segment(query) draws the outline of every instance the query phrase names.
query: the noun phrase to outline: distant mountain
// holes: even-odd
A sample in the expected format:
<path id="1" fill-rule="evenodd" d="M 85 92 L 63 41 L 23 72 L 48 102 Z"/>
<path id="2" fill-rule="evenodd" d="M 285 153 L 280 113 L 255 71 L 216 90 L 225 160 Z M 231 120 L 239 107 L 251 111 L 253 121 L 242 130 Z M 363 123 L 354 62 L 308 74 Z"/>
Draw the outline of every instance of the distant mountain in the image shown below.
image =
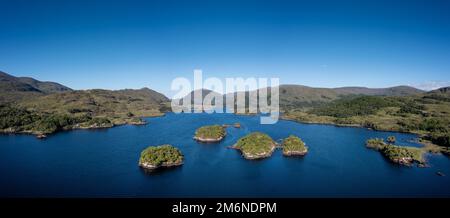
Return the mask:
<path id="1" fill-rule="evenodd" d="M 47 93 L 57 93 L 62 92 L 71 91 L 72 89 L 58 83 L 52 82 L 41 81 L 28 77 L 15 77 L 4 72 L 0 71 L 0 90 L 5 91 L 23 91 Z"/>
<path id="2" fill-rule="evenodd" d="M 377 88 L 355 87 L 326 88 L 316 88 L 299 85 L 282 85 L 279 87 L 280 93 L 280 106 L 287 108 L 310 107 L 315 106 L 345 97 L 349 97 L 362 95 L 377 96 L 407 96 L 420 94 L 424 93 L 424 91 L 408 86 L 399 86 L 387 88 Z"/>
<path id="3" fill-rule="evenodd" d="M 81 101 L 91 102 L 86 99 L 94 99 L 98 98 L 101 102 L 101 106 L 113 104 L 117 102 L 128 105 L 132 104 L 139 108 L 143 108 L 145 104 L 154 109 L 156 105 L 170 101 L 165 96 L 157 92 L 147 88 L 136 90 L 129 89 L 116 91 L 100 90 L 74 91 L 67 87 L 57 83 L 51 82 L 43 82 L 27 77 L 15 77 L 0 71 L 0 102 L 21 101 L 25 103 L 35 102 L 38 105 L 37 99 L 48 101 L 54 101 L 58 98 L 61 103 L 55 102 L 51 105 L 68 108 L 71 104 L 67 99 L 70 99 L 76 105 L 83 105 Z M 407 96 L 425 94 L 424 91 L 408 86 L 399 86 L 387 88 L 346 87 L 334 88 L 317 88 L 300 85 L 279 85 L 280 101 L 280 106 L 285 109 L 306 108 L 318 106 L 338 99 L 361 95 L 380 96 Z M 195 93 L 201 92 L 202 99 L 212 91 L 206 89 L 191 91 L 191 99 L 189 99 L 193 105 L 198 105 L 202 102 L 194 102 L 194 97 Z M 222 96 L 231 95 L 236 95 L 236 93 L 230 93 Z M 247 100 L 249 92 L 245 92 Z M 437 93 L 430 94 L 436 97 Z M 142 103 L 137 105 L 136 101 Z M 188 100 L 186 97 L 181 100 Z M 120 107 L 125 108 L 125 106 Z"/>
<path id="4" fill-rule="evenodd" d="M 429 94 L 434 94 L 432 93 L 439 94 L 445 94 L 450 95 L 450 87 L 444 87 L 434 90 L 431 91 L 427 93 Z"/>
<path id="5" fill-rule="evenodd" d="M 15 77 L 0 71 L 0 104 L 11 103 L 22 107 L 31 111 L 35 111 L 43 113 L 70 114 L 78 115 L 83 114 L 87 114 L 93 117 L 98 116 L 106 116 L 112 119 L 120 119 L 121 121 L 130 116 L 146 116 L 161 115 L 162 111 L 167 111 L 166 103 L 170 100 L 162 94 L 148 88 L 144 88 L 136 90 L 131 89 L 117 90 L 103 90 L 99 89 L 87 90 L 73 90 L 63 85 L 53 82 L 44 82 L 28 77 Z"/>
<path id="6" fill-rule="evenodd" d="M 27 83 L 22 82 L 18 77 L 15 77 L 0 71 L 0 91 L 5 92 L 16 92 L 14 91 L 23 92 L 41 92 L 40 90 Z"/>
<path id="7" fill-rule="evenodd" d="M 4 72 L 0 71 L 0 103 L 5 102 L 12 102 L 19 101 L 23 99 L 30 98 L 47 94 L 65 92 L 73 90 L 58 83 L 52 82 L 44 82 L 27 77 L 16 77 L 8 74 Z"/>
<path id="8" fill-rule="evenodd" d="M 29 77 L 18 77 L 19 81 L 28 84 L 44 93 L 57 93 L 71 91 L 73 90 L 65 86 L 58 83 L 53 82 L 49 82 L 45 81 L 46 82 L 39 81 Z"/>
<path id="9" fill-rule="evenodd" d="M 203 103 L 203 99 L 209 94 L 211 93 L 215 93 L 215 95 L 222 95 L 220 94 L 212 91 L 208 89 L 198 89 L 192 91 L 184 97 L 182 98 L 180 102 L 182 103 L 184 101 L 190 101 L 192 105 L 200 105 Z M 201 99 L 195 99 L 195 96 L 198 95 L 202 96 Z"/>
<path id="10" fill-rule="evenodd" d="M 390 96 L 404 96 L 420 94 L 426 92 L 424 91 L 413 87 L 407 86 L 395 86 L 397 87 L 383 88 L 377 88 L 355 87 L 348 87 L 334 88 L 333 90 L 340 94 L 345 95 L 351 94 L 364 95 Z"/>
<path id="11" fill-rule="evenodd" d="M 408 86 L 399 86 L 387 88 L 377 88 L 355 87 L 327 88 L 317 88 L 300 85 L 279 85 L 279 99 L 281 107 L 287 109 L 311 107 L 321 105 L 345 97 L 354 97 L 362 95 L 377 96 L 406 96 L 422 94 L 424 93 L 424 91 Z M 212 91 L 204 89 L 202 90 L 196 90 L 191 92 L 192 103 L 194 102 L 193 97 L 195 93 L 202 92 L 203 98 Z M 236 100 L 237 93 L 228 93 L 223 97 L 234 95 Z M 248 102 L 249 91 L 245 92 L 246 100 Z M 201 104 L 201 102 L 195 102 L 195 105 Z M 268 92 L 270 95 L 270 87 Z M 257 91 L 250 91 L 253 93 Z"/>
<path id="12" fill-rule="evenodd" d="M 425 93 L 423 98 L 430 99 L 434 99 L 434 100 L 450 102 L 450 87 L 443 87 L 441 88 L 427 92 L 428 93 Z"/>

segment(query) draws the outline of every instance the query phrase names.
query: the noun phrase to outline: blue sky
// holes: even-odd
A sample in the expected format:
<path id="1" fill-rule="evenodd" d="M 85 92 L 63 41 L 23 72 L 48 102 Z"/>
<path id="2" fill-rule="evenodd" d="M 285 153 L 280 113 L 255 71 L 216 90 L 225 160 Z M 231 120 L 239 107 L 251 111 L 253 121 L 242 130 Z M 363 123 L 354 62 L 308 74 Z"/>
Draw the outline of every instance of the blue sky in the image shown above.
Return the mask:
<path id="1" fill-rule="evenodd" d="M 450 1 L 217 1 L 44 1 L 0 1 L 0 69 L 16 76 L 31 76 L 41 80 L 56 81 L 76 89 L 104 88 L 113 89 L 149 87 L 169 95 L 171 81 L 177 76 L 192 77 L 194 69 L 202 69 L 205 77 L 279 77 L 282 84 L 299 84 L 317 87 L 362 86 L 373 87 L 385 87 L 399 85 L 429 86 L 433 84 L 448 85 L 450 80 Z"/>

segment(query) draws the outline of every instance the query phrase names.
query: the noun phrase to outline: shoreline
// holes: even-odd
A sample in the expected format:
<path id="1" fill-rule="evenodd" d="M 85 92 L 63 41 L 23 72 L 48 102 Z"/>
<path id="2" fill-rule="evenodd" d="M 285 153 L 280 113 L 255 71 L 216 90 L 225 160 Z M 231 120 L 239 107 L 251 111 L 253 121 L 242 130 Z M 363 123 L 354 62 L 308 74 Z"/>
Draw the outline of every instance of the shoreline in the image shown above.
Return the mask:
<path id="1" fill-rule="evenodd" d="M 44 133 L 39 131 L 25 130 L 17 131 L 4 129 L 0 130 L 0 135 L 32 135 L 39 139 L 43 139 L 51 135 L 56 134 L 60 132 L 65 132 L 79 130 L 88 130 L 107 129 L 126 125 L 141 126 L 149 124 L 146 120 L 141 120 L 141 122 L 136 122 L 132 121 L 128 122 L 114 124 L 113 122 L 110 126 L 93 126 L 93 125 L 85 127 L 75 126 L 79 124 L 76 124 L 69 128 L 58 130 L 54 132 L 48 133 Z M 162 117 L 166 115 L 166 113 L 158 115 L 137 117 L 140 119 L 159 117 Z"/>
<path id="2" fill-rule="evenodd" d="M 386 132 L 398 133 L 409 134 L 415 135 L 419 139 L 417 143 L 421 144 L 423 148 L 424 147 L 432 145 L 430 146 L 438 147 L 442 147 L 422 138 L 426 134 L 414 132 L 390 130 L 376 129 L 365 127 L 359 124 L 340 124 L 329 122 L 314 122 L 302 121 L 291 118 L 288 118 L 281 116 L 278 118 L 281 120 L 289 121 L 302 124 L 321 125 L 325 125 L 339 127 L 357 128 L 361 128 L 366 129 L 371 131 Z M 103 129 L 112 128 L 117 126 L 128 125 L 145 125 L 149 123 L 145 121 L 145 124 L 122 123 L 124 124 L 114 124 L 110 127 L 98 127 L 92 128 L 88 127 L 84 128 L 73 128 L 60 130 L 52 133 L 48 133 L 44 134 L 41 132 L 34 132 L 30 130 L 18 131 L 10 131 L 0 130 L 0 135 L 20 134 L 33 135 L 35 136 L 42 135 L 48 136 L 60 132 L 76 130 L 85 129 L 85 130 L 98 129 Z M 170 113 L 174 112 L 166 112 L 151 116 L 143 116 L 138 118 L 146 118 L 163 117 Z M 259 114 L 234 114 L 236 115 L 257 116 Z M 205 143 L 213 142 L 217 142 L 221 141 L 224 137 L 218 141 L 205 141 Z M 197 140 L 201 143 L 203 141 Z M 438 153 L 443 153 L 439 151 Z"/>
<path id="3" fill-rule="evenodd" d="M 219 142 L 225 138 L 225 136 L 224 136 L 217 138 L 206 138 L 198 137 L 194 136 L 193 139 L 199 142 L 208 143 L 212 143 Z"/>
<path id="4" fill-rule="evenodd" d="M 306 155 L 308 151 L 306 150 L 304 151 L 290 151 L 284 152 L 284 151 L 282 152 L 284 156 L 289 157 L 304 156 Z"/>
<path id="5" fill-rule="evenodd" d="M 139 163 L 139 166 L 144 169 L 149 170 L 155 170 L 161 168 L 168 168 L 180 166 L 184 164 L 184 163 L 182 160 L 181 162 L 175 163 L 164 163 L 160 165 L 155 165 L 148 163 Z"/>

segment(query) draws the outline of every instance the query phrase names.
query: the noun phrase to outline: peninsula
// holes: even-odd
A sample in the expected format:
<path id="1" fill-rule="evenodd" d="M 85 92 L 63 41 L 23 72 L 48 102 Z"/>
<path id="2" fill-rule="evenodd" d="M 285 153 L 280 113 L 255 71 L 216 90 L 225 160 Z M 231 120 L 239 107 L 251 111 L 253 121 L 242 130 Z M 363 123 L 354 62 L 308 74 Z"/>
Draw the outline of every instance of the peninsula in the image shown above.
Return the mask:
<path id="1" fill-rule="evenodd" d="M 414 147 L 406 146 L 400 146 L 389 143 L 384 142 L 384 139 L 378 138 L 373 138 L 375 139 L 370 139 L 366 141 L 366 145 L 368 148 L 376 150 L 380 152 L 387 158 L 391 161 L 398 164 L 409 166 L 411 166 L 416 163 L 420 166 L 424 166 L 426 162 L 423 156 L 425 152 L 423 149 Z M 392 138 L 393 137 L 389 137 L 389 142 L 393 142 Z"/>

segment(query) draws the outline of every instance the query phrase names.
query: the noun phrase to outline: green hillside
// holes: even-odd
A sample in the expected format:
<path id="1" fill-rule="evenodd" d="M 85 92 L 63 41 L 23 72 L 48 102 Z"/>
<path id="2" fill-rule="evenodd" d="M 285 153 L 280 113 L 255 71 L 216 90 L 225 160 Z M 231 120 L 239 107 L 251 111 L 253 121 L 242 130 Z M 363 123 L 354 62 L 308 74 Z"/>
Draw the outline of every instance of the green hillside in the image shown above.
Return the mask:
<path id="1" fill-rule="evenodd" d="M 160 116 L 167 110 L 168 98 L 157 92 L 147 88 L 136 90 L 129 89 L 112 91 L 99 89 L 74 91 L 62 85 L 51 82 L 43 82 L 30 78 L 25 78 L 15 77 L 4 73 L 0 73 L 0 90 L 2 91 L 0 97 L 0 130 L 3 132 L 25 132 L 38 134 L 49 133 L 62 130 L 78 128 L 100 128 L 129 123 L 130 124 L 144 124 L 139 117 L 148 116 Z"/>
<path id="2" fill-rule="evenodd" d="M 351 126 L 358 126 L 381 130 L 407 132 L 420 134 L 424 140 L 430 140 L 434 143 L 446 147 L 450 146 L 449 142 L 450 124 L 450 101 L 448 101 L 450 94 L 447 87 L 438 90 L 416 95 L 399 97 L 389 96 L 361 96 L 354 98 L 347 98 L 335 100 L 326 104 L 308 110 L 294 109 L 288 109 L 284 111 L 283 118 L 290 119 L 302 122 L 315 123 L 322 123 Z"/>

